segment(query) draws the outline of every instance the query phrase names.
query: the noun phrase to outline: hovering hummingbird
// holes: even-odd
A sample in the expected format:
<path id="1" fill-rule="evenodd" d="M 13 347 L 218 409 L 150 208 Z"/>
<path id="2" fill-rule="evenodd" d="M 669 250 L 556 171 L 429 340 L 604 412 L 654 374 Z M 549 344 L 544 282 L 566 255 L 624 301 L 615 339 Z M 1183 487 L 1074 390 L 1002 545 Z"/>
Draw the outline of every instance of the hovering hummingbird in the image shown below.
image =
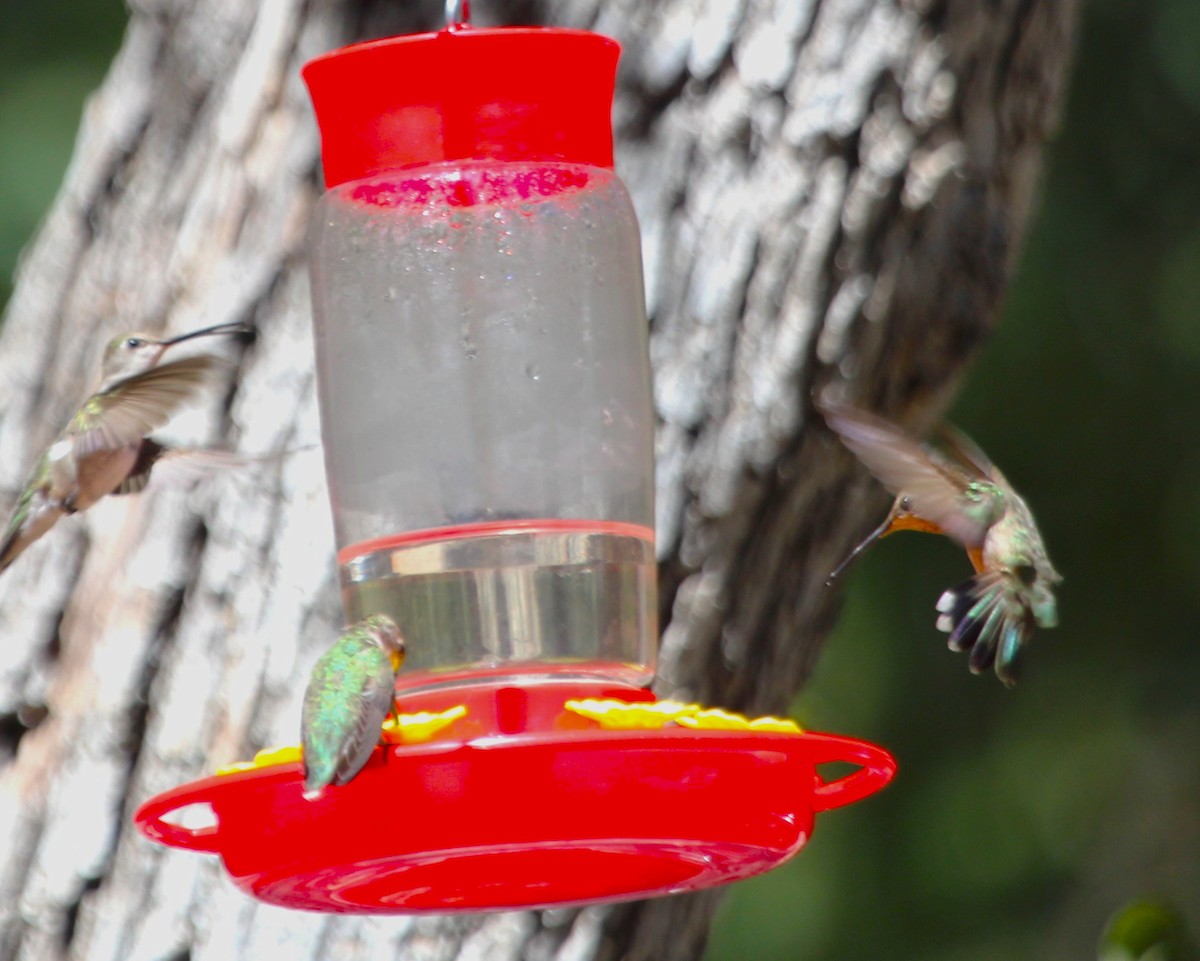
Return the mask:
<path id="1" fill-rule="evenodd" d="M 317 793 L 330 784 L 344 785 L 358 774 L 379 742 L 384 721 L 395 709 L 395 680 L 405 655 L 404 641 L 395 622 L 385 614 L 373 614 L 352 625 L 315 664 L 305 695 L 302 712 L 301 731 L 306 794 Z"/>
<path id="2" fill-rule="evenodd" d="M 164 353 L 177 344 L 199 337 L 250 332 L 244 325 L 226 323 L 164 339 L 136 333 L 118 336 L 107 344 L 102 358 L 100 387 L 84 402 L 54 442 L 42 454 L 18 498 L 0 543 L 0 572 L 6 569 L 27 547 L 46 533 L 62 516 L 85 510 L 105 495 L 136 492 L 145 486 L 152 467 L 168 450 L 145 436 L 169 421 L 182 406 L 194 396 L 222 361 L 211 355 L 200 355 L 160 364 Z"/>
<path id="3" fill-rule="evenodd" d="M 936 604 L 938 629 L 948 633 L 951 650 L 971 651 L 969 667 L 976 674 L 992 666 L 1000 680 L 1010 687 L 1016 682 L 1020 655 L 1035 626 L 1050 629 L 1058 624 L 1054 587 L 1063 579 L 1051 565 L 1030 509 L 996 467 L 969 439 L 957 432 L 945 430 L 945 453 L 924 444 L 889 422 L 846 406 L 818 403 L 827 423 L 884 487 L 897 496 L 887 516 L 829 577 L 830 583 L 852 559 L 877 540 L 900 529 L 945 534 L 964 546 L 977 574 L 943 593 Z"/>

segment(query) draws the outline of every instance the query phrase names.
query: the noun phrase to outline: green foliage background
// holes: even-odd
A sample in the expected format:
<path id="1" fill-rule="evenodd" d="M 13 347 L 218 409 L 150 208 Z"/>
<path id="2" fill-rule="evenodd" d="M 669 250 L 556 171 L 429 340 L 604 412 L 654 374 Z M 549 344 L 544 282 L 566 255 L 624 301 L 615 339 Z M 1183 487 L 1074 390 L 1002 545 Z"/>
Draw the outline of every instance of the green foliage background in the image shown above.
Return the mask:
<path id="1" fill-rule="evenodd" d="M 1040 208 L 1002 323 L 967 381 L 953 415 L 1031 501 L 1057 566 L 1063 573 L 1059 630 L 1037 634 L 1020 688 L 1007 692 L 991 677 L 972 678 L 933 627 L 937 595 L 969 574 L 967 560 L 946 541 L 913 534 L 891 537 L 862 559 L 850 578 L 845 613 L 794 713 L 806 726 L 862 736 L 891 748 L 901 764 L 895 784 L 874 799 L 820 817 L 811 845 L 782 870 L 739 886 L 724 906 L 707 961 L 912 958 L 964 961 L 1092 958 L 1107 917 L 1128 900 L 1155 895 L 1182 908 L 1194 932 L 1200 925 L 1200 296 L 1200 5 L 1193 0 L 1093 0 L 1085 5 L 1080 46 L 1061 134 L 1052 148 Z"/>
<path id="2" fill-rule="evenodd" d="M 12 290 L 12 277 L 20 251 L 33 232 L 61 183 L 80 122 L 81 108 L 88 93 L 100 83 L 119 44 L 126 20 L 126 10 L 119 0 L 24 0 L 4 6 L 0 23 L 0 305 L 6 304 Z"/>
<path id="3" fill-rule="evenodd" d="M 890 747 L 902 765 L 896 784 L 872 800 L 823 816 L 804 853 L 776 873 L 734 887 L 722 910 L 706 960 L 1033 959 L 1092 958 L 1106 918 L 1124 902 L 1151 895 L 1177 904 L 1200 931 L 1200 448 L 1196 442 L 1200 392 L 1200 5 L 1194 0 L 1093 0 L 1085 8 L 1081 45 L 1062 134 L 1053 148 L 1040 211 L 1002 323 L 967 383 L 955 415 L 1032 502 L 1064 581 L 1060 630 L 1039 634 L 1020 689 L 1009 693 L 991 678 L 973 678 L 934 629 L 933 602 L 968 571 L 965 558 L 944 541 L 909 534 L 889 539 L 862 560 L 850 577 L 844 617 L 795 713 L 807 727 L 858 735 Z M 126 13 L 116 0 L 9 4 L 0 33 L 0 303 L 8 299 L 16 259 L 62 179 L 86 94 L 99 83 L 118 44 Z"/>

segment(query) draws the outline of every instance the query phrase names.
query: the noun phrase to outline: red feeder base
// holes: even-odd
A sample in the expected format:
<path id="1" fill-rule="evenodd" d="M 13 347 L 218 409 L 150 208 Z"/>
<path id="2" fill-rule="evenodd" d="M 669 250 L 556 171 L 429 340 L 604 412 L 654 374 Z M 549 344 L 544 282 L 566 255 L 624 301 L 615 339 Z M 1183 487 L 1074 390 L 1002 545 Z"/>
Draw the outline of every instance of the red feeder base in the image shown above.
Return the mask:
<path id="1" fill-rule="evenodd" d="M 859 800 L 883 787 L 896 771 L 892 757 L 874 745 L 841 736 L 669 728 L 645 731 L 581 730 L 581 719 L 562 713 L 565 699 L 605 695 L 645 701 L 645 692 L 586 684 L 555 683 L 522 688 L 489 684 L 406 699 L 404 710 L 422 710 L 466 702 L 470 714 L 494 731 L 511 729 L 512 712 L 531 723 L 522 733 L 483 733 L 379 750 L 355 780 L 311 800 L 304 797 L 300 764 L 286 764 L 195 781 L 150 799 L 134 815 L 139 828 L 152 839 L 188 850 L 219 853 L 238 887 L 263 901 L 293 908 L 355 913 L 411 913 L 527 908 L 642 898 L 696 890 L 762 873 L 797 853 L 811 833 L 815 813 Z M 216 825 L 194 830 L 163 819 L 172 812 L 197 803 L 210 805 Z M 861 765 L 854 773 L 826 782 L 815 765 L 836 761 Z"/>

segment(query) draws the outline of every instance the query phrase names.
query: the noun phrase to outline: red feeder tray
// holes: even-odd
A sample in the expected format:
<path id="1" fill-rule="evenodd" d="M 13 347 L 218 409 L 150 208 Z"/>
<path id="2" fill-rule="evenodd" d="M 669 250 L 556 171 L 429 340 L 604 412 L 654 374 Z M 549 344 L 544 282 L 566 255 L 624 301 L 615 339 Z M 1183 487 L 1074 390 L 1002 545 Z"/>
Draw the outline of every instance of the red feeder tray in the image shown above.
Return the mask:
<path id="1" fill-rule="evenodd" d="M 854 802 L 882 788 L 896 772 L 892 756 L 874 745 L 838 735 L 690 729 L 604 730 L 562 710 L 568 698 L 600 696 L 636 701 L 650 697 L 638 689 L 555 682 L 524 688 L 492 684 L 413 695 L 403 700 L 404 710 L 430 710 L 466 702 L 469 714 L 440 740 L 379 750 L 354 781 L 305 799 L 300 764 L 292 763 L 202 779 L 153 797 L 134 816 L 147 837 L 178 848 L 220 854 L 236 885 L 263 901 L 292 908 L 355 913 L 455 912 L 555 906 L 641 898 L 692 891 L 758 874 L 780 864 L 805 845 L 816 813 Z M 164 820 L 171 813 L 193 804 L 209 804 L 217 823 L 197 830 Z M 861 767 L 844 777 L 826 781 L 815 768 L 826 762 L 850 762 Z"/>

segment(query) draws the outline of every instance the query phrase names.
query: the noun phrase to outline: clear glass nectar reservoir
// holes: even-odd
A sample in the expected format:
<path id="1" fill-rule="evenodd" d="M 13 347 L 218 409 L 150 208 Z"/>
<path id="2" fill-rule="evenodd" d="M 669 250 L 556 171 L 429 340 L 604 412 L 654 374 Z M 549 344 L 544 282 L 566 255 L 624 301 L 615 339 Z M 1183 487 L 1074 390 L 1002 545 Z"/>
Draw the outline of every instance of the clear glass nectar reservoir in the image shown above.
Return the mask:
<path id="1" fill-rule="evenodd" d="M 566 517 L 652 524 L 652 426 L 648 416 L 649 376 L 637 225 L 628 197 L 614 174 L 599 167 L 490 162 L 439 167 L 420 177 L 375 178 L 339 186 L 324 196 L 312 243 L 319 385 L 329 475 L 340 548 L 403 531 L 515 518 Z"/>
<path id="2" fill-rule="evenodd" d="M 527 103 L 478 105 L 463 88 L 437 109 L 465 114 L 466 134 L 454 132 L 455 119 L 419 127 L 433 138 L 428 161 L 379 172 L 376 154 L 338 169 L 368 174 L 334 184 L 320 201 L 314 219 L 312 266 L 319 397 L 347 620 L 386 611 L 402 626 L 409 654 L 401 686 L 452 683 L 499 674 L 588 676 L 627 683 L 647 683 L 653 673 L 656 632 L 656 582 L 653 541 L 653 425 L 639 235 L 632 204 L 592 130 L 573 147 L 570 127 L 603 122 L 607 138 L 611 69 L 602 113 L 581 118 L 571 102 L 531 127 Z M 480 35 L 528 44 L 527 31 L 474 31 L 385 42 L 394 64 L 388 83 L 401 91 L 408 54 L 422 46 L 453 51 L 468 32 L 478 52 Z M 566 76 L 544 76 L 510 98 L 537 100 L 548 84 L 560 92 Z M 364 56 L 379 71 L 380 44 L 343 50 L 348 66 Z M 321 115 L 320 78 L 307 75 L 322 125 L 328 175 L 330 133 Z M 374 116 L 373 128 L 416 129 L 410 109 L 403 123 Z M 588 34 L 587 49 L 607 57 L 610 41 Z M 537 72 L 541 65 L 504 60 L 511 74 Z M 469 73 L 483 89 L 488 75 L 475 61 Z M 453 144 L 465 144 L 467 156 L 454 156 Z M 506 110 L 517 121 L 497 122 Z"/>

